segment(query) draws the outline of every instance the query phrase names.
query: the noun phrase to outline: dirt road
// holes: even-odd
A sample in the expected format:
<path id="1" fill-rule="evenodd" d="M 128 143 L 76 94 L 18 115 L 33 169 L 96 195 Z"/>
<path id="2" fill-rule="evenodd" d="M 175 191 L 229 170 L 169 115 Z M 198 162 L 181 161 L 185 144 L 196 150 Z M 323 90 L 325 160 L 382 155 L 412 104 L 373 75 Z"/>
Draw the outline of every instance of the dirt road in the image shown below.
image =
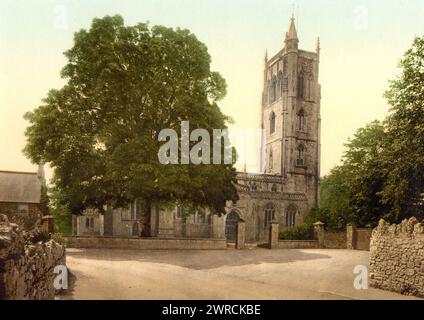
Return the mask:
<path id="1" fill-rule="evenodd" d="M 92 249 L 67 249 L 67 264 L 74 277 L 68 292 L 59 299 L 275 299 L 411 299 L 398 294 L 370 288 L 366 290 L 355 290 L 353 283 L 356 276 L 353 271 L 356 265 L 368 265 L 368 252 L 343 250 L 268 250 L 264 249 L 209 251 L 147 251 Z"/>

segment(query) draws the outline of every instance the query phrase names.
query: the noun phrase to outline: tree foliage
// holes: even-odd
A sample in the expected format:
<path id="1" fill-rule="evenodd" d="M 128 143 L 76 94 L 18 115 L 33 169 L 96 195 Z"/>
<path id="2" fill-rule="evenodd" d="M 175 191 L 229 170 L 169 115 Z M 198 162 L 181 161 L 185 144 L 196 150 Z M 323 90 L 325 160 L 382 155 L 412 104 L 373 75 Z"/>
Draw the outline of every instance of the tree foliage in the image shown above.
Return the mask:
<path id="1" fill-rule="evenodd" d="M 48 189 L 48 194 L 50 201 L 50 212 L 52 216 L 53 214 L 54 220 L 54 228 L 55 232 L 60 234 L 69 235 L 72 233 L 72 215 L 66 203 L 65 195 L 62 194 L 60 189 L 53 186 Z"/>
<path id="2" fill-rule="evenodd" d="M 181 120 L 189 120 L 191 129 L 203 128 L 209 131 L 226 128 L 227 117 L 220 111 L 217 102 L 226 95 L 226 82 L 218 73 L 210 70 L 211 59 L 205 45 L 187 30 L 173 29 L 141 23 L 134 26 L 125 26 L 121 16 L 108 16 L 101 19 L 94 19 L 89 30 L 81 30 L 75 34 L 73 47 L 65 53 L 68 62 L 60 74 L 68 81 L 63 88 L 49 92 L 42 105 L 24 117 L 31 123 L 26 131 L 27 143 L 24 152 L 32 161 L 49 163 L 54 170 L 54 183 L 64 196 L 64 202 L 73 213 L 81 213 L 86 207 L 96 208 L 103 212 L 105 205 L 125 206 L 133 199 L 143 199 L 146 203 L 146 214 L 151 204 L 185 202 L 198 206 L 208 207 L 215 212 L 223 212 L 227 200 L 236 200 L 235 171 L 232 165 L 161 165 L 158 160 L 158 134 L 162 129 L 169 128 L 179 132 Z"/>
<path id="3" fill-rule="evenodd" d="M 391 107 L 389 116 L 382 122 L 375 121 L 358 130 L 353 139 L 348 141 L 341 165 L 333 169 L 330 174 L 322 179 L 321 186 L 321 209 L 310 213 L 311 219 L 318 215 L 333 227 L 350 222 L 354 222 L 360 226 L 375 226 L 380 218 L 394 222 L 398 222 L 407 217 L 414 216 L 422 219 L 424 215 L 424 94 L 424 38 L 416 38 L 411 49 L 407 51 L 400 63 L 401 73 L 397 79 L 391 82 L 389 89 L 385 95 Z"/>
<path id="4" fill-rule="evenodd" d="M 391 82 L 390 88 L 385 95 L 391 107 L 391 112 L 386 121 L 387 140 L 384 157 L 384 162 L 388 164 L 387 179 L 381 194 L 383 199 L 383 203 L 391 208 L 391 212 L 398 220 L 413 215 L 424 218 L 424 208 L 423 204 L 424 192 L 424 67 L 424 37 L 414 39 L 413 47 L 408 50 L 400 63 L 401 73 L 398 78 Z"/>

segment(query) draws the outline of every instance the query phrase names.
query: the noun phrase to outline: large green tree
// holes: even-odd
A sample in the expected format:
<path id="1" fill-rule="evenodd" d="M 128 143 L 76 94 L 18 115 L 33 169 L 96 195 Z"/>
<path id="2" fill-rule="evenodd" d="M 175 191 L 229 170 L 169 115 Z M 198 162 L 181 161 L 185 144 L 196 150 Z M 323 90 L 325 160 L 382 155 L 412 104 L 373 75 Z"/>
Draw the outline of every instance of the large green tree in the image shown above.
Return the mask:
<path id="1" fill-rule="evenodd" d="M 321 192 L 322 204 L 322 210 L 318 212 L 312 212 L 311 216 L 320 214 L 334 225 L 338 225 L 340 219 L 347 222 L 355 222 L 361 226 L 375 226 L 381 217 L 392 222 L 399 222 L 403 219 L 414 215 L 420 219 L 424 218 L 424 37 L 414 39 L 413 45 L 405 54 L 399 65 L 401 72 L 397 79 L 391 82 L 389 90 L 385 94 L 391 108 L 389 116 L 382 122 L 376 121 L 358 130 L 353 139 L 346 144 L 346 151 L 344 155 L 342 164 L 331 171 L 329 175 L 323 179 Z"/>
<path id="2" fill-rule="evenodd" d="M 72 213 L 81 213 L 86 207 L 96 208 L 103 212 L 107 205 L 115 207 L 126 206 L 132 199 L 143 199 L 146 217 L 152 204 L 176 204 L 182 202 L 191 206 L 209 207 L 213 212 L 223 212 L 227 200 L 237 200 L 235 185 L 235 171 L 232 165 L 161 165 L 158 160 L 159 141 L 158 134 L 162 129 L 169 128 L 180 132 L 180 122 L 186 120 L 190 122 L 190 129 L 203 128 L 210 132 L 214 129 L 226 128 L 228 118 L 220 111 L 217 102 L 226 95 L 226 81 L 216 72 L 210 70 L 211 59 L 206 46 L 187 30 L 173 29 L 141 23 L 134 26 L 126 26 L 120 16 L 108 16 L 101 19 L 94 19 L 89 30 L 81 30 L 75 34 L 73 47 L 65 53 L 68 61 L 61 74 L 67 81 L 63 88 L 49 92 L 42 105 L 24 117 L 31 123 L 26 132 L 28 142 L 24 151 L 32 161 L 49 163 L 54 169 L 54 184 L 60 190 L 64 200 Z M 144 219 L 144 232 L 149 233 L 148 219 Z"/>
<path id="3" fill-rule="evenodd" d="M 388 208 L 382 204 L 380 193 L 383 187 L 385 181 L 387 170 L 387 165 L 382 159 L 386 136 L 383 123 L 375 121 L 358 130 L 353 139 L 346 144 L 347 149 L 344 155 L 343 164 L 345 172 L 347 172 L 349 193 L 350 193 L 349 205 L 351 213 L 351 220 L 361 226 L 375 226 L 378 222 L 380 218 L 387 215 Z"/>
<path id="4" fill-rule="evenodd" d="M 54 186 L 49 188 L 48 192 L 48 196 L 50 201 L 49 206 L 50 204 L 50 214 L 54 216 L 54 227 L 55 233 L 58 233 L 66 235 L 70 235 L 72 232 L 72 215 L 66 203 L 66 199 L 64 199 L 64 195 L 60 192 L 62 191 Z"/>
<path id="5" fill-rule="evenodd" d="M 384 124 L 378 121 L 374 121 L 363 128 L 358 129 L 353 138 L 345 144 L 346 150 L 343 155 L 342 164 L 332 169 L 329 175 L 325 176 L 321 182 L 321 210 L 311 212 L 309 220 L 318 218 L 324 221 L 330 229 L 341 229 L 348 223 L 353 222 L 361 226 L 372 226 L 376 225 L 379 219 L 387 214 L 387 209 L 381 202 L 381 192 L 385 179 L 387 167 L 382 159 L 383 147 L 386 135 L 384 131 Z"/>
<path id="6" fill-rule="evenodd" d="M 387 179 L 382 194 L 383 202 L 391 207 L 391 212 L 398 220 L 413 215 L 424 219 L 424 206 L 423 202 L 424 196 L 424 37 L 415 38 L 413 45 L 406 53 L 400 63 L 401 73 L 398 78 L 391 82 L 390 89 L 385 93 L 391 108 L 391 112 L 387 119 L 386 128 L 388 140 L 385 150 L 385 161 L 389 166 Z"/>

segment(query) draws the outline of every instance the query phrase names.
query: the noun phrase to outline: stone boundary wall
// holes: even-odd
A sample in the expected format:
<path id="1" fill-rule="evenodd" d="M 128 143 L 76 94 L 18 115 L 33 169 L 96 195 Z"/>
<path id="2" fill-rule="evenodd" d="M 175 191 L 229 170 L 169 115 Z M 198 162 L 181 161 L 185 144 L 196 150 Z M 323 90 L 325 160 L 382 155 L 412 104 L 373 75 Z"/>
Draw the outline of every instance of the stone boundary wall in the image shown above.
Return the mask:
<path id="1" fill-rule="evenodd" d="M 332 249 L 346 249 L 346 232 L 331 232 L 325 231 L 324 235 L 323 248 Z"/>
<path id="2" fill-rule="evenodd" d="M 404 221 L 400 224 L 395 224 L 391 225 L 380 219 L 378 227 L 373 230 L 370 246 L 370 286 L 378 288 L 393 291 L 403 294 L 424 297 L 424 223 L 419 223 L 414 217 Z"/>
<path id="3" fill-rule="evenodd" d="M 279 240 L 278 243 L 278 249 L 310 249 L 319 248 L 319 245 L 317 240 Z"/>
<path id="4" fill-rule="evenodd" d="M 347 244 L 348 232 L 330 232 L 326 231 L 324 227 L 324 223 L 318 221 L 318 222 L 314 223 L 314 230 L 315 238 L 317 239 L 319 248 L 332 249 L 347 249 Z"/>
<path id="5" fill-rule="evenodd" d="M 55 277 L 54 268 L 58 265 L 66 265 L 65 248 L 52 240 L 45 243 L 40 243 L 32 245 L 25 244 L 23 233 L 16 224 L 10 223 L 6 215 L 0 215 L 0 300 L 29 300 L 54 299 L 55 295 L 55 290 L 53 286 L 53 282 Z"/>
<path id="6" fill-rule="evenodd" d="M 220 250 L 227 249 L 227 244 L 225 239 L 205 239 L 203 238 L 199 239 L 167 238 L 169 239 L 161 238 L 128 238 L 106 237 L 74 236 L 72 237 L 65 237 L 67 247 L 74 248 L 96 248 L 119 249 L 157 250 Z"/>

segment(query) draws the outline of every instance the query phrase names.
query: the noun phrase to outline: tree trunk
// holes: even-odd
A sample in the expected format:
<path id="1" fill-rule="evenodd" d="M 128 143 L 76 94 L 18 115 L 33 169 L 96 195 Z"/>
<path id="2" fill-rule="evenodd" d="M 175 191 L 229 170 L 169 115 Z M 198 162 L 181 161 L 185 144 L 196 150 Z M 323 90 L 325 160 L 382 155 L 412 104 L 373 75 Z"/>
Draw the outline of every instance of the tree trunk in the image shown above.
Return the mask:
<path id="1" fill-rule="evenodd" d="M 146 201 L 143 207 L 143 211 L 142 222 L 141 220 L 142 226 L 141 237 L 151 237 L 151 203 L 148 201 Z"/>

